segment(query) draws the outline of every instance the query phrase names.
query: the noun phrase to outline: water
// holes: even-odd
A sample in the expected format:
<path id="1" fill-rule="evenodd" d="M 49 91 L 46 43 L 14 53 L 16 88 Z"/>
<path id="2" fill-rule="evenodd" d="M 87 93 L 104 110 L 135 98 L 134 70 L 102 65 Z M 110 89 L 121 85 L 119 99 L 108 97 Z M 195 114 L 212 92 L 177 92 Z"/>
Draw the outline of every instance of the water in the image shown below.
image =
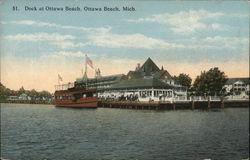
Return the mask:
<path id="1" fill-rule="evenodd" d="M 86 160 L 127 160 L 129 159 L 136 160 L 202 160 L 208 158 L 215 160 L 238 160 L 249 157 L 249 108 L 227 109 L 208 111 L 191 110 L 179 111 L 160 111 L 138 110 L 111 109 L 107 108 L 91 109 L 81 109 L 59 108 L 49 105 L 4 104 L 1 104 L 1 157 L 13 160 Z"/>

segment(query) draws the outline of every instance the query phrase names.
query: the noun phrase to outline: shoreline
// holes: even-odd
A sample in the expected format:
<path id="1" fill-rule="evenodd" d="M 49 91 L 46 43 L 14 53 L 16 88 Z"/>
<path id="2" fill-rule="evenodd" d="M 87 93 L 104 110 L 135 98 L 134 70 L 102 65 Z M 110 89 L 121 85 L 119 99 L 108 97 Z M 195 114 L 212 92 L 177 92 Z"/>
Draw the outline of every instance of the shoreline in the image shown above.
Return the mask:
<path id="1" fill-rule="evenodd" d="M 21 104 L 32 105 L 44 105 L 48 106 L 51 105 L 55 106 L 55 104 L 50 103 L 52 104 L 46 103 L 12 103 L 4 102 L 0 102 L 0 104 L 19 104 L 17 105 Z"/>
<path id="2" fill-rule="evenodd" d="M 234 108 L 249 108 L 249 100 L 224 100 L 216 101 L 204 100 L 202 101 L 176 101 L 172 103 L 168 102 L 148 102 L 128 101 L 100 101 L 99 106 L 99 108 L 111 108 L 130 109 L 135 109 L 142 110 L 140 109 L 147 110 L 186 110 L 205 109 L 203 110 L 210 109 L 215 109 Z"/>
<path id="3" fill-rule="evenodd" d="M 249 100 L 233 100 L 215 101 L 211 101 L 205 100 L 207 101 L 177 101 L 173 103 L 161 102 L 148 102 L 128 101 L 99 101 L 97 109 L 98 108 L 115 108 L 126 109 L 145 110 L 184 110 L 205 109 L 214 109 L 235 108 L 249 108 Z M 38 105 L 55 106 L 55 103 L 51 102 L 50 103 L 46 102 L 41 102 L 43 103 L 35 102 L 37 103 L 31 102 L 27 103 L 18 101 L 19 102 L 0 102 L 0 104 L 21 104 L 34 105 Z"/>

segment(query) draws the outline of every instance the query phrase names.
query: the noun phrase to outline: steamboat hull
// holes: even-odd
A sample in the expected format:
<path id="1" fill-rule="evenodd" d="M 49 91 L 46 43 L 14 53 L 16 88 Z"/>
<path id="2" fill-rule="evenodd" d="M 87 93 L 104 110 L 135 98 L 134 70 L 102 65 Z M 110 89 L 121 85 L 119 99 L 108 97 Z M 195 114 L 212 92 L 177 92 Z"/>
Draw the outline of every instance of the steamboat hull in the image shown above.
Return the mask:
<path id="1" fill-rule="evenodd" d="M 98 106 L 98 98 L 95 90 L 86 90 L 82 89 L 84 90 L 62 91 L 56 91 L 55 94 L 56 100 L 55 98 L 56 107 L 62 107 L 79 108 L 97 108 Z"/>
<path id="2" fill-rule="evenodd" d="M 56 103 L 56 107 L 64 107 L 79 108 L 97 108 L 98 104 L 98 101 L 90 101 L 88 102 L 71 103 L 66 103 L 60 102 L 62 103 L 58 102 Z"/>

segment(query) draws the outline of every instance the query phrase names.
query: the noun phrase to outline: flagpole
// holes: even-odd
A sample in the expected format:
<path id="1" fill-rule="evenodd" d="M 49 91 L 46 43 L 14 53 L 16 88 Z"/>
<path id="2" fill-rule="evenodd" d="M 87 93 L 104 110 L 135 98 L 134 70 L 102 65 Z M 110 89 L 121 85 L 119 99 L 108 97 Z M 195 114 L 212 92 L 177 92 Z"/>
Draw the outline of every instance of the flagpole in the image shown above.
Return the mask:
<path id="1" fill-rule="evenodd" d="M 59 73 L 58 75 L 58 84 L 60 88 L 59 77 Z"/>
<path id="2" fill-rule="evenodd" d="M 87 88 L 87 78 L 88 80 L 87 73 L 87 55 L 85 53 L 85 68 L 86 82 L 86 90 Z"/>

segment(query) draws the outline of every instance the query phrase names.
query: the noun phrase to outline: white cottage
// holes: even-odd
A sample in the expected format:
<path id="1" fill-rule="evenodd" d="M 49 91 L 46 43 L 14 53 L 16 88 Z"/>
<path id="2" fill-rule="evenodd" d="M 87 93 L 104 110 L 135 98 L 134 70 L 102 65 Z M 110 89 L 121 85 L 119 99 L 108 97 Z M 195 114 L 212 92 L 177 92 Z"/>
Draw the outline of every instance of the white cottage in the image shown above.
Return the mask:
<path id="1" fill-rule="evenodd" d="M 224 85 L 223 89 L 228 97 L 229 98 L 235 98 L 242 99 L 249 98 L 249 78 L 229 78 L 225 85 Z"/>

